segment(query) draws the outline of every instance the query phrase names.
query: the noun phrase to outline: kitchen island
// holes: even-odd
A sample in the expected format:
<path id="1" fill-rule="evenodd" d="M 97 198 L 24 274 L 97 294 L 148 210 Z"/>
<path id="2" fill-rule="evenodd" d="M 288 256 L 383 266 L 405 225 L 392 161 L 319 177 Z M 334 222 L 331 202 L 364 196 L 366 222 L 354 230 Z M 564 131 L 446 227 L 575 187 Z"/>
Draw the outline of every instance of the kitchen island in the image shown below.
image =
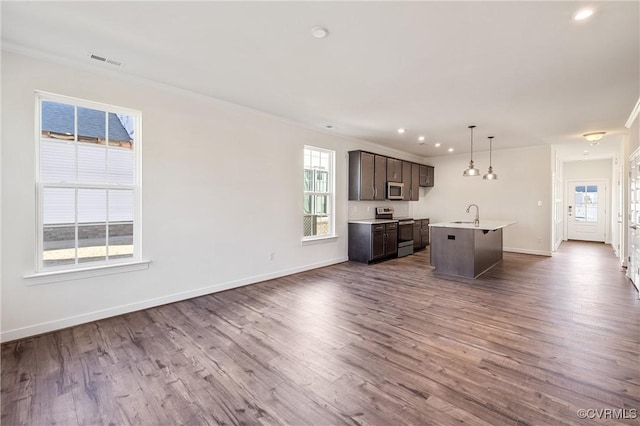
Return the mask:
<path id="1" fill-rule="evenodd" d="M 472 278 L 476 278 L 493 267 L 502 260 L 503 248 L 503 228 L 516 223 L 512 221 L 483 220 L 476 226 L 473 221 L 467 222 L 461 221 L 434 223 L 429 225 L 431 229 L 431 242 L 430 257 L 431 265 L 435 267 L 435 272 L 445 274 Z"/>

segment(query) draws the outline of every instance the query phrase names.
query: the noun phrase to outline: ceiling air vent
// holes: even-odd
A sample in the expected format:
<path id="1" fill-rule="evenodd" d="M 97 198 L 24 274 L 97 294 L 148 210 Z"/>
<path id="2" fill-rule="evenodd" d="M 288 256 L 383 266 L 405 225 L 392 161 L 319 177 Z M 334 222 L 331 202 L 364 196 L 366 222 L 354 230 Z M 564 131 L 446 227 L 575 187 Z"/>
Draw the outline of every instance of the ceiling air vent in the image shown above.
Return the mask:
<path id="1" fill-rule="evenodd" d="M 95 54 L 89 53 L 88 56 L 92 59 L 101 62 L 105 63 L 118 67 L 122 67 L 122 63 L 123 62 L 101 56 Z"/>

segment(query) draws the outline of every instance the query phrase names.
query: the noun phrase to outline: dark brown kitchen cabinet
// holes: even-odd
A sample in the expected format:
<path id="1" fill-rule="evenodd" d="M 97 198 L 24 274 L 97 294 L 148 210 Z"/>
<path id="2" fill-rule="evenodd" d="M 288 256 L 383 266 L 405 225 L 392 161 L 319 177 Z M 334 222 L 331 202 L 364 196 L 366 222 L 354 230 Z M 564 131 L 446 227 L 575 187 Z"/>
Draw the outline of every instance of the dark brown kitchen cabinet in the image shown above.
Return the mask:
<path id="1" fill-rule="evenodd" d="M 367 262 L 384 257 L 386 248 L 385 227 L 384 225 L 371 225 L 371 231 L 370 256 L 364 256 L 367 257 Z M 349 257 L 351 261 L 351 253 Z M 351 236 L 350 239 L 351 242 Z"/>
<path id="2" fill-rule="evenodd" d="M 420 169 L 422 165 L 415 163 L 411 163 L 411 174 L 410 197 L 410 201 L 419 201 L 419 195 Z M 406 183 L 405 186 L 406 189 Z"/>
<path id="3" fill-rule="evenodd" d="M 395 182 L 402 182 L 402 160 L 397 159 L 393 158 L 387 158 L 387 172 L 386 176 L 388 181 Z"/>
<path id="4" fill-rule="evenodd" d="M 419 220 L 414 220 L 413 230 L 413 234 L 414 252 L 418 250 L 420 250 L 421 246 L 422 237 L 421 232 L 421 221 Z"/>
<path id="5" fill-rule="evenodd" d="M 384 200 L 386 197 L 385 191 L 386 177 L 386 157 L 363 151 L 349 151 L 349 200 Z"/>
<path id="6" fill-rule="evenodd" d="M 355 223 L 349 223 L 348 254 L 349 260 L 367 263 L 397 255 L 397 222 L 383 224 Z"/>
<path id="7" fill-rule="evenodd" d="M 434 167 L 425 165 L 420 165 L 419 172 L 419 186 L 424 187 L 434 187 Z"/>
<path id="8" fill-rule="evenodd" d="M 398 223 L 397 222 L 393 223 L 387 223 L 385 226 L 385 256 L 393 255 L 397 254 L 398 248 Z"/>
<path id="9" fill-rule="evenodd" d="M 386 200 L 386 177 L 387 157 L 379 155 L 374 155 L 374 181 L 375 195 L 374 200 Z"/>
<path id="10" fill-rule="evenodd" d="M 419 199 L 420 167 L 424 167 L 419 164 L 406 161 L 402 161 L 402 181 L 404 185 L 403 201 L 418 201 Z"/>
<path id="11" fill-rule="evenodd" d="M 429 243 L 429 219 L 415 219 L 413 230 L 414 252 L 425 248 Z"/>
<path id="12" fill-rule="evenodd" d="M 402 160 L 359 150 L 349 152 L 349 200 L 366 201 L 387 200 L 387 182 L 403 182 L 403 201 L 419 201 L 419 187 L 434 187 L 434 167 Z"/>
<path id="13" fill-rule="evenodd" d="M 402 181 L 404 185 L 403 197 L 403 201 L 407 201 L 411 200 L 411 177 L 412 163 L 407 161 L 402 161 Z"/>

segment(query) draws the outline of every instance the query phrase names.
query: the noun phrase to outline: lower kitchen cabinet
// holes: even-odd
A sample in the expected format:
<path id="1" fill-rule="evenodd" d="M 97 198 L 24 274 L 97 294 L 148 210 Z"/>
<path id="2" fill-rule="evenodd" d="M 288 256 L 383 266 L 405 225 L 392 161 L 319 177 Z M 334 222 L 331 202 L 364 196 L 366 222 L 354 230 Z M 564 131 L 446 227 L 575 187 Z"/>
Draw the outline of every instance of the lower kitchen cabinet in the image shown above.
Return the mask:
<path id="1" fill-rule="evenodd" d="M 398 225 L 396 221 L 389 223 L 378 224 L 360 223 L 349 223 L 348 254 L 350 260 L 366 263 L 397 255 L 397 237 Z"/>
<path id="2" fill-rule="evenodd" d="M 414 251 L 420 250 L 426 248 L 427 245 L 429 245 L 429 219 L 416 219 L 414 225 L 413 229 Z"/>

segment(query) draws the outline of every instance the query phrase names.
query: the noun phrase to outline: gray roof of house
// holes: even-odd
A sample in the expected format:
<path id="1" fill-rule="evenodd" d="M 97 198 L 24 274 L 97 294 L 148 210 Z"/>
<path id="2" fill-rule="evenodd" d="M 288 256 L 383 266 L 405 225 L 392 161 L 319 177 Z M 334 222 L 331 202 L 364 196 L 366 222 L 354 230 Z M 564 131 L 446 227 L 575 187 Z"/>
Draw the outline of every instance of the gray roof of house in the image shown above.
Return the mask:
<path id="1" fill-rule="evenodd" d="M 71 105 L 48 101 L 42 101 L 42 130 L 58 133 L 63 133 L 74 134 L 74 107 Z M 105 124 L 105 112 L 102 111 L 78 107 L 78 135 L 97 138 L 106 139 Z M 108 113 L 109 139 L 116 141 L 132 141 L 132 139 L 115 113 Z"/>

